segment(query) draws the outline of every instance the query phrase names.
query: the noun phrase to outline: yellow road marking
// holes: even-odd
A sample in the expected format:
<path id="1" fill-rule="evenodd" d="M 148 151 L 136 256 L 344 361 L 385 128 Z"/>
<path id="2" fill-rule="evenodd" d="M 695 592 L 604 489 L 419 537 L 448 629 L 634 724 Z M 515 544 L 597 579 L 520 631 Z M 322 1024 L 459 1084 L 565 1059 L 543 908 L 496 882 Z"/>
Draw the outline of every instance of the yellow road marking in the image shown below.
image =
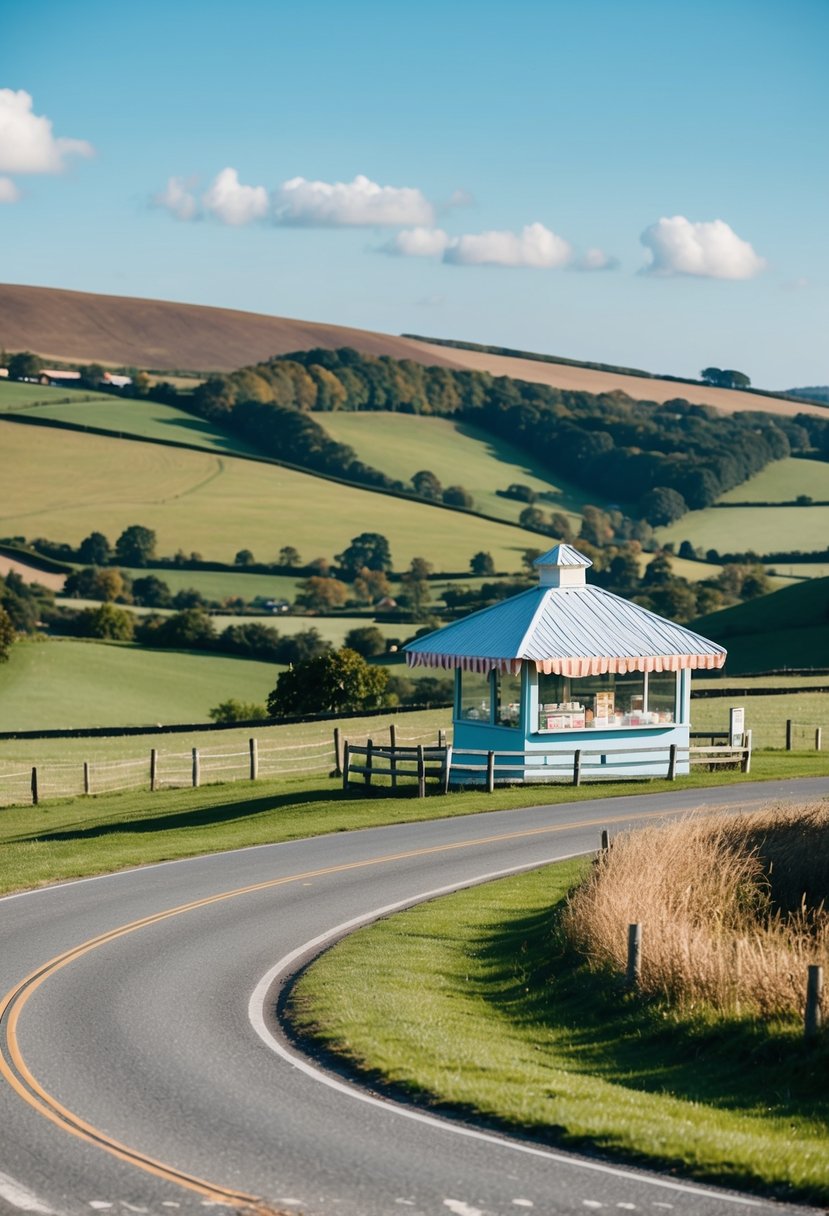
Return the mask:
<path id="1" fill-rule="evenodd" d="M 67 1109 L 41 1086 L 24 1061 L 17 1038 L 18 1020 L 29 998 L 50 976 L 95 949 L 132 933 L 180 915 L 245 895 L 316 878 L 430 855 L 601 825 L 685 813 L 685 808 L 669 811 L 662 809 L 615 816 L 605 815 L 572 823 L 550 825 L 394 853 L 320 868 L 257 883 L 186 903 L 123 925 L 84 942 L 55 957 L 31 973 L 7 993 L 0 1003 L 0 1021 L 6 1024 L 6 1042 L 9 1058 L 0 1050 L 0 1073 L 16 1093 L 36 1111 L 66 1131 L 153 1175 L 175 1183 L 217 1202 L 265 1214 L 267 1210 L 256 1197 L 211 1183 L 180 1171 L 116 1140 Z"/>

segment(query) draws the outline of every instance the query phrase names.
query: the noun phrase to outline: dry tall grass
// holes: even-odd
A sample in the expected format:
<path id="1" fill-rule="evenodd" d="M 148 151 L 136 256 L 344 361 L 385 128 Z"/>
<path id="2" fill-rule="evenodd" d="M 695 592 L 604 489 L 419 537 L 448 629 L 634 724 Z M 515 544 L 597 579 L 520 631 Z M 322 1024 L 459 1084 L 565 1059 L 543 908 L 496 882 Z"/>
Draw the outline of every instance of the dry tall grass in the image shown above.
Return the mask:
<path id="1" fill-rule="evenodd" d="M 792 807 L 772 807 L 758 814 L 694 816 L 668 827 L 650 828 L 618 836 L 609 850 L 600 855 L 590 877 L 571 896 L 563 921 L 568 940 L 597 967 L 625 970 L 628 925 L 642 923 L 642 990 L 664 996 L 685 1011 L 708 1006 L 722 1013 L 754 1013 L 766 1017 L 803 1014 L 808 963 L 829 963 L 829 803 Z"/>

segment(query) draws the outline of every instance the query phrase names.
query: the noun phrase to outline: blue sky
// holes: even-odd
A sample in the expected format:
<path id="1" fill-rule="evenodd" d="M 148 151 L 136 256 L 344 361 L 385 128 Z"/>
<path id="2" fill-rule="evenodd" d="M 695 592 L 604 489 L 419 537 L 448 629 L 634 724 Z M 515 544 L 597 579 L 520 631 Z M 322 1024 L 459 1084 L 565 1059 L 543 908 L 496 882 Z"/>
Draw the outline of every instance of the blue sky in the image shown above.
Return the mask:
<path id="1" fill-rule="evenodd" d="M 707 364 L 738 368 L 766 387 L 829 383 L 826 341 L 829 289 L 826 47 L 829 43 L 829 5 L 823 0 L 584 0 L 568 3 L 334 3 L 327 0 L 116 4 L 94 0 L 6 0 L 0 65 L 0 223 L 3 233 L 0 280 L 219 305 L 382 330 L 455 337 L 692 375 Z"/>

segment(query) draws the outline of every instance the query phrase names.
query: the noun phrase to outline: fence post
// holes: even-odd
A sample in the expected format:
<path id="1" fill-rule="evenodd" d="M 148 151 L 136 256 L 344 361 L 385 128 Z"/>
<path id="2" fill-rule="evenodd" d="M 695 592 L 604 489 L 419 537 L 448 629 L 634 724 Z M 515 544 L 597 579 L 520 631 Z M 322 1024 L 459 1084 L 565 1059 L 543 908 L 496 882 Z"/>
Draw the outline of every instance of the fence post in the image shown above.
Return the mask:
<path id="1" fill-rule="evenodd" d="M 816 1036 L 820 1029 L 822 1020 L 821 1013 L 821 999 L 823 983 L 823 968 L 819 965 L 809 965 L 808 972 L 804 1028 L 805 1035 L 808 1039 Z"/>
<path id="2" fill-rule="evenodd" d="M 390 753 L 389 760 L 391 789 L 397 789 L 397 769 L 396 746 L 396 725 L 391 722 L 389 726 L 390 746 Z"/>
<path id="3" fill-rule="evenodd" d="M 334 777 L 342 777 L 341 749 L 340 727 L 334 727 L 333 734 L 335 760 Z"/>
<path id="4" fill-rule="evenodd" d="M 581 749 L 575 749 L 573 756 L 573 775 L 572 782 L 574 786 L 579 786 L 581 782 Z"/>
<path id="5" fill-rule="evenodd" d="M 37 767 L 33 765 L 31 775 L 31 783 L 32 805 L 38 805 L 39 800 L 38 781 L 38 774 Z"/>
<path id="6" fill-rule="evenodd" d="M 673 743 L 669 745 L 669 755 L 667 777 L 668 781 L 676 781 L 677 745 Z"/>
<path id="7" fill-rule="evenodd" d="M 634 989 L 639 986 L 641 971 L 641 960 L 642 926 L 640 922 L 628 925 L 628 941 L 626 983 L 629 989 Z"/>
<path id="8" fill-rule="evenodd" d="M 200 762 L 199 749 L 194 747 L 192 750 L 192 785 L 194 788 L 199 786 L 200 782 Z"/>
<path id="9" fill-rule="evenodd" d="M 83 761 L 83 791 L 85 795 L 90 795 L 90 767 L 88 761 Z"/>
<path id="10" fill-rule="evenodd" d="M 445 749 L 444 758 L 443 787 L 443 793 L 448 795 L 449 787 L 452 756 L 452 745 L 447 745 Z"/>
<path id="11" fill-rule="evenodd" d="M 344 744 L 342 769 L 343 789 L 348 791 L 349 787 L 349 780 L 350 748 L 347 739 Z"/>
<path id="12" fill-rule="evenodd" d="M 786 740 L 785 747 L 787 751 L 792 750 L 792 720 L 788 719 L 786 722 Z"/>
<path id="13" fill-rule="evenodd" d="M 487 756 L 486 781 L 486 788 L 488 793 L 494 793 L 494 767 L 495 769 L 494 758 L 495 755 L 493 751 L 488 751 Z"/>
<path id="14" fill-rule="evenodd" d="M 744 748 L 741 769 L 744 774 L 750 773 L 751 763 L 752 735 L 751 728 L 744 733 Z"/>
<path id="15" fill-rule="evenodd" d="M 250 772 L 250 780 L 255 781 L 258 777 L 258 740 L 254 737 L 250 737 L 249 742 Z"/>
<path id="16" fill-rule="evenodd" d="M 822 741 L 822 731 L 821 727 L 817 727 L 815 731 L 815 750 L 820 752 Z"/>
<path id="17" fill-rule="evenodd" d="M 393 749 L 396 747 L 396 724 L 393 722 L 389 724 L 389 732 L 390 748 Z"/>
<path id="18" fill-rule="evenodd" d="M 444 729 L 438 729 L 438 747 L 446 747 L 446 733 Z"/>
<path id="19" fill-rule="evenodd" d="M 365 774 L 364 775 L 365 785 L 370 787 L 372 776 L 373 752 L 373 740 L 369 737 L 366 742 Z"/>
<path id="20" fill-rule="evenodd" d="M 150 788 L 151 792 L 155 791 L 157 786 L 158 753 L 156 748 L 152 748 L 150 752 Z"/>
<path id="21" fill-rule="evenodd" d="M 417 772 L 418 794 L 418 798 L 425 798 L 426 794 L 425 775 L 425 767 L 424 748 L 422 744 L 417 744 Z"/>
<path id="22" fill-rule="evenodd" d="M 601 851 L 605 852 L 609 850 L 610 844 L 609 838 L 609 834 L 607 829 L 603 829 L 601 833 Z"/>

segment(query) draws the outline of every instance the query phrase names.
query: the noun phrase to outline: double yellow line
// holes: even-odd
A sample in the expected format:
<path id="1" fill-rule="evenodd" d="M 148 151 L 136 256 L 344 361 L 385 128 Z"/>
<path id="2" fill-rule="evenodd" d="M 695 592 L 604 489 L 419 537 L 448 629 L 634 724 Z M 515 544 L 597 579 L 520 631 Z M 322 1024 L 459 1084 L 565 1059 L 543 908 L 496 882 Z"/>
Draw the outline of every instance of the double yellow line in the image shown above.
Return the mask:
<path id="1" fill-rule="evenodd" d="M 194 901 L 133 921 L 90 939 L 53 958 L 26 977 L 6 994 L 0 1003 L 0 1020 L 4 1033 L 0 1056 L 0 1073 L 19 1096 L 41 1115 L 66 1131 L 159 1178 L 186 1188 L 212 1201 L 232 1206 L 254 1216 L 274 1216 L 274 1210 L 253 1195 L 211 1183 L 170 1166 L 123 1144 L 70 1111 L 44 1089 L 33 1075 L 22 1056 L 17 1035 L 20 1016 L 28 1000 L 47 979 L 90 952 L 135 932 L 180 915 L 239 897 L 294 883 L 425 856 L 591 827 L 629 821 L 631 814 L 621 816 L 603 816 L 582 821 L 475 838 L 315 869 L 242 887 Z M 638 812 L 636 819 L 680 813 L 661 810 Z"/>

